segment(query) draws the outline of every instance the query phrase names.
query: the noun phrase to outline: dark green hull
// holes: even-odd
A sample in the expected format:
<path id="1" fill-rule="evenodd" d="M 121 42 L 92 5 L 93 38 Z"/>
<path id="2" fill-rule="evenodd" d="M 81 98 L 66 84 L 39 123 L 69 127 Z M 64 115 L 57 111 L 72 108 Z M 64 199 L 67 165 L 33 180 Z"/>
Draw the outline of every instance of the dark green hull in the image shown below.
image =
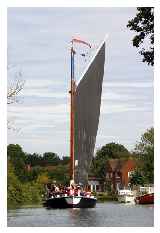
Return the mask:
<path id="1" fill-rule="evenodd" d="M 45 207 L 50 208 L 82 208 L 91 208 L 95 207 L 97 199 L 93 197 L 76 196 L 74 197 L 70 196 L 64 197 L 64 196 L 62 197 L 57 197 L 49 198 L 43 203 Z"/>

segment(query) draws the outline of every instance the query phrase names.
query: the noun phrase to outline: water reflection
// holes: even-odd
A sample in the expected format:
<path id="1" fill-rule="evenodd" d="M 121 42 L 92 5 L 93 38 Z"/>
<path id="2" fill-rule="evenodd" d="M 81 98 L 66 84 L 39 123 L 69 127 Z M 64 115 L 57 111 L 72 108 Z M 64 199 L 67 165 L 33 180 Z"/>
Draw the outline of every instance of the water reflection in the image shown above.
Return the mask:
<path id="1" fill-rule="evenodd" d="M 95 210 L 97 209 L 94 208 L 92 209 L 70 209 L 69 214 L 70 212 L 70 217 L 72 220 L 74 225 L 77 226 L 97 226 L 98 224 L 97 225 L 98 214 Z"/>

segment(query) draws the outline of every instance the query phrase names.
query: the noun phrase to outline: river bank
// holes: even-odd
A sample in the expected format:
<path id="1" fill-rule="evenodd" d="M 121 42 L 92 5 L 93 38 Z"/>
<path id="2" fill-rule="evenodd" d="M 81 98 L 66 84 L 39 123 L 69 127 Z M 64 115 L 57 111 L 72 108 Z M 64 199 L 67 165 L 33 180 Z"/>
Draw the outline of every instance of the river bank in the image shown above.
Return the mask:
<path id="1" fill-rule="evenodd" d="M 100 192 L 96 192 L 98 193 L 94 193 L 94 195 L 97 199 L 98 202 L 113 201 L 118 201 L 117 195 L 112 193 Z"/>

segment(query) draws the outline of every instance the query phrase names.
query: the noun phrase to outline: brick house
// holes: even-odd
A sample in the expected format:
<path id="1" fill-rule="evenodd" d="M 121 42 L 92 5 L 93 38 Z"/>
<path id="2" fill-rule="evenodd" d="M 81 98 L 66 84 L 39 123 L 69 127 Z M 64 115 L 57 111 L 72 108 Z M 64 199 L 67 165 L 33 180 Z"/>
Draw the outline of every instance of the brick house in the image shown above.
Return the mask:
<path id="1" fill-rule="evenodd" d="M 106 180 L 111 186 L 111 190 L 115 192 L 119 189 L 126 188 L 129 186 L 130 179 L 131 173 L 135 170 L 136 166 L 136 164 L 134 160 L 132 159 L 127 159 L 129 160 L 123 159 L 109 159 L 106 165 L 106 171 L 107 169 L 106 176 Z"/>

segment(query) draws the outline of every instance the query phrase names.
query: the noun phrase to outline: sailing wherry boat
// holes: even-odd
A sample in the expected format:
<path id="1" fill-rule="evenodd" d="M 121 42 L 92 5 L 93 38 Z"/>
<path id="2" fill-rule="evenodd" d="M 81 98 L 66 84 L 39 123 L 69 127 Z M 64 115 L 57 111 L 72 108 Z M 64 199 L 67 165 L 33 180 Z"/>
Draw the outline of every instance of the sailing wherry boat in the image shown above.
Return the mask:
<path id="1" fill-rule="evenodd" d="M 78 187 L 83 187 L 83 191 L 88 184 L 88 173 L 91 162 L 93 156 L 97 133 L 99 120 L 101 100 L 102 84 L 104 72 L 105 54 L 105 39 L 100 45 L 95 54 L 88 65 L 81 78 L 78 84 L 75 80 L 75 69 L 74 65 L 76 52 L 74 48 L 74 43 L 81 43 L 91 48 L 90 44 L 84 41 L 75 38 L 72 40 L 71 51 L 71 88 L 69 92 L 71 97 L 70 126 L 70 173 L 71 179 L 70 186 L 81 185 Z M 91 208 L 95 206 L 97 199 L 88 192 L 81 192 L 77 193 L 63 194 L 51 196 L 46 199 L 44 205 L 51 208 Z"/>

